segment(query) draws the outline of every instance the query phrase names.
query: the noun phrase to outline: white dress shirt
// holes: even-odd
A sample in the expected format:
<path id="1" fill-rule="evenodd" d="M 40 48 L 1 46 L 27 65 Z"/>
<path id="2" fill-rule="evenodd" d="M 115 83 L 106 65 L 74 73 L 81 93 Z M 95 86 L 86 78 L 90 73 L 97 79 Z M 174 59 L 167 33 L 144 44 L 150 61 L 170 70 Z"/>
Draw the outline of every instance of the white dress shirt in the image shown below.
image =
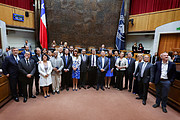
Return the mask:
<path id="1" fill-rule="evenodd" d="M 164 79 L 168 79 L 167 73 L 168 69 L 168 60 L 167 63 L 163 63 L 163 62 L 162 60 L 161 73 L 161 77 L 159 78 Z"/>
<path id="2" fill-rule="evenodd" d="M 105 57 L 103 58 L 102 56 L 102 70 L 104 67 Z"/>
<path id="3" fill-rule="evenodd" d="M 96 66 L 96 55 L 92 55 L 91 60 L 91 66 Z M 93 61 L 93 56 L 94 58 L 94 64 Z"/>

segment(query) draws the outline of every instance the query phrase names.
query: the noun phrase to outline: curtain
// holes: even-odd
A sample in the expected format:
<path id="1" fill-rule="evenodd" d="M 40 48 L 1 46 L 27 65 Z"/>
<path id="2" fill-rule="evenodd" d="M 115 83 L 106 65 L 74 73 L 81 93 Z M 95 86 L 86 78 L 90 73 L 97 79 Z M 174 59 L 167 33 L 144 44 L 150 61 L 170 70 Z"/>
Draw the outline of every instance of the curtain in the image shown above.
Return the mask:
<path id="1" fill-rule="evenodd" d="M 34 10 L 33 3 L 34 5 L 34 0 L 0 0 L 0 4 L 1 3 L 13 6 L 22 8 L 30 10 Z"/>
<path id="2" fill-rule="evenodd" d="M 178 8 L 180 7 L 180 0 L 131 0 L 130 9 L 130 14 L 132 15 L 145 13 L 158 11 L 165 10 L 169 9 Z"/>

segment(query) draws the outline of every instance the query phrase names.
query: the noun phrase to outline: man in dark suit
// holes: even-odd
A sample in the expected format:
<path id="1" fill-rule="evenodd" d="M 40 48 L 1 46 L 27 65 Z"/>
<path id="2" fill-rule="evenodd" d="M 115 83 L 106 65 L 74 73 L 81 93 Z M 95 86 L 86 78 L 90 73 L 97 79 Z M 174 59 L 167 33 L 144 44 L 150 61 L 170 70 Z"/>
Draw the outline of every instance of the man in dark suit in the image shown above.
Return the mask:
<path id="1" fill-rule="evenodd" d="M 153 80 L 154 75 L 153 72 L 153 65 L 147 61 L 149 61 L 149 57 L 150 56 L 146 55 L 144 57 L 144 62 L 139 63 L 135 73 L 135 76 L 137 76 L 138 83 L 139 97 L 135 98 L 138 99 L 143 99 L 142 103 L 144 104 L 142 105 L 146 105 L 147 95 L 148 94 L 149 82 L 152 82 Z"/>
<path id="2" fill-rule="evenodd" d="M 114 76 L 112 78 L 111 83 L 114 89 L 116 87 L 116 83 L 117 73 L 116 67 L 115 65 L 113 72 Z M 114 53 L 115 57 L 114 55 L 115 63 L 118 57 L 119 59 L 119 54 L 117 49 Z"/>
<path id="3" fill-rule="evenodd" d="M 132 87 L 133 75 L 135 68 L 135 59 L 132 58 L 132 54 L 130 51 L 127 55 L 128 64 L 128 68 L 126 69 L 125 80 L 125 88 L 123 89 L 127 89 L 128 87 L 128 80 L 129 82 L 129 90 L 127 91 L 131 92 Z"/>
<path id="4" fill-rule="evenodd" d="M 98 56 L 96 54 L 96 50 L 94 49 L 92 49 L 92 56 L 91 54 L 88 58 L 89 63 L 88 68 L 88 82 L 89 86 L 86 88 L 90 89 L 88 88 L 93 87 L 95 90 L 95 85 L 94 87 L 95 83 L 95 82 L 97 78 L 97 64 Z"/>
<path id="5" fill-rule="evenodd" d="M 81 59 L 80 72 L 80 79 L 79 88 L 84 87 L 82 88 L 86 89 L 85 84 L 86 86 L 86 81 L 87 73 L 88 67 L 87 69 L 88 65 L 88 56 L 86 54 L 86 50 L 84 49 L 82 49 L 82 54 L 80 55 Z"/>
<path id="6" fill-rule="evenodd" d="M 63 72 L 62 77 L 63 78 L 62 81 L 61 91 L 65 89 L 65 85 L 66 86 L 66 90 L 69 91 L 69 84 L 72 74 L 71 75 L 72 67 L 72 58 L 69 54 L 69 51 L 66 47 L 65 51 L 65 55 L 62 56 L 62 57 L 64 64 Z"/>
<path id="7" fill-rule="evenodd" d="M 152 62 L 154 64 L 157 62 L 155 61 L 159 61 L 159 57 L 157 51 L 153 57 Z"/>
<path id="8" fill-rule="evenodd" d="M 17 48 L 12 48 L 12 54 L 9 56 L 5 58 L 5 62 L 3 64 L 3 68 L 2 66 L 3 72 L 3 74 L 7 76 L 9 80 L 11 92 L 14 100 L 17 102 L 19 102 L 19 100 L 17 92 L 17 84 L 18 84 L 19 92 L 21 92 L 20 94 L 22 94 L 22 87 L 18 82 L 19 82 L 19 72 L 18 63 L 19 61 L 22 57 L 18 55 L 19 52 Z"/>
<path id="9" fill-rule="evenodd" d="M 104 90 L 103 85 L 105 76 L 108 69 L 108 67 L 109 61 L 107 57 L 105 57 L 105 51 L 101 51 L 101 57 L 99 57 L 97 61 L 98 71 L 97 69 L 98 73 L 98 77 L 97 86 L 96 90 L 99 90 L 99 85 L 104 92 Z"/>
<path id="10" fill-rule="evenodd" d="M 30 59 L 30 52 L 26 52 L 24 55 L 24 59 L 22 59 L 20 60 L 18 65 L 19 69 L 20 72 L 22 76 L 21 75 L 22 80 L 23 90 L 24 101 L 22 102 L 27 102 L 27 84 L 29 84 L 29 98 L 35 98 L 37 97 L 32 94 L 33 78 L 34 75 L 36 70 L 36 63 L 35 65 L 34 60 Z"/>
<path id="11" fill-rule="evenodd" d="M 173 82 L 175 78 L 176 68 L 176 67 L 175 63 L 168 61 L 168 53 L 162 53 L 161 55 L 161 59 L 163 60 L 156 62 L 156 63 L 154 67 L 155 78 L 154 81 L 156 88 L 156 104 L 153 105 L 154 108 L 156 108 L 160 106 L 160 101 L 161 103 L 162 110 L 164 113 L 168 113 L 167 112 L 166 106 L 168 98 L 168 94 L 170 87 L 170 86 Z"/>
<path id="12" fill-rule="evenodd" d="M 39 78 L 38 65 L 42 60 L 41 54 L 41 50 L 38 46 L 35 50 L 35 54 L 32 58 L 34 61 L 36 65 L 36 71 L 34 77 L 35 75 L 35 83 L 36 91 L 36 95 L 39 95 Z"/>

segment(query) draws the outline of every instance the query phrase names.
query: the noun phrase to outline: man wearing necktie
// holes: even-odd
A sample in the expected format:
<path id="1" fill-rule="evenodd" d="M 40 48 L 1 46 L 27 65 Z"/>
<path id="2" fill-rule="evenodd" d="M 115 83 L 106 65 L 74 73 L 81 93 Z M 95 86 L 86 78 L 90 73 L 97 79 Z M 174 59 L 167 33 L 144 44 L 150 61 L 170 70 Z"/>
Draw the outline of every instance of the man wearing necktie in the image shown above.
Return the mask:
<path id="1" fill-rule="evenodd" d="M 125 88 L 123 89 L 128 89 L 128 81 L 129 83 L 129 88 L 128 92 L 131 92 L 132 87 L 133 75 L 135 68 L 135 59 L 132 58 L 132 54 L 130 51 L 127 55 L 128 64 L 128 68 L 126 69 L 125 80 Z"/>
<path id="2" fill-rule="evenodd" d="M 96 50 L 94 49 L 92 49 L 92 55 L 88 56 L 89 65 L 88 66 L 88 82 L 89 86 L 87 87 L 88 89 L 92 87 L 95 89 L 95 85 L 94 87 L 97 77 L 97 62 L 98 56 L 96 54 Z"/>
<path id="3" fill-rule="evenodd" d="M 20 73 L 21 73 L 21 80 L 23 87 L 23 93 L 24 101 L 22 102 L 27 102 L 27 86 L 29 83 L 29 98 L 35 98 L 37 97 L 32 94 L 33 79 L 36 69 L 36 65 L 33 59 L 30 59 L 30 52 L 25 52 L 24 57 L 25 58 L 20 60 L 18 65 Z"/>
<path id="4" fill-rule="evenodd" d="M 116 86 L 116 82 L 114 82 L 118 80 L 116 80 L 117 78 L 117 74 L 116 65 L 113 71 L 114 76 L 112 78 L 111 83 L 114 89 Z M 120 57 L 119 56 L 117 49 L 114 53 L 115 57 L 114 55 L 115 61 L 116 64 L 116 60 Z"/>
<path id="5" fill-rule="evenodd" d="M 62 57 L 64 64 L 65 62 L 63 70 L 62 77 L 63 78 L 61 83 L 62 83 L 61 87 L 61 91 L 65 89 L 66 86 L 66 90 L 69 91 L 69 83 L 71 78 L 72 64 L 72 58 L 69 54 L 69 51 L 66 47 L 65 52 L 65 53 Z"/>
<path id="6" fill-rule="evenodd" d="M 22 87 L 20 82 L 19 81 L 19 75 L 18 60 L 20 60 L 22 57 L 18 55 L 19 51 L 17 48 L 12 48 L 12 54 L 9 56 L 5 58 L 5 62 L 4 62 L 2 67 L 3 71 L 3 74 L 7 76 L 9 80 L 11 92 L 14 100 L 17 102 L 19 102 L 19 98 L 17 97 L 19 97 L 17 93 L 17 85 L 18 83 L 19 93 L 21 96 L 22 94 Z"/>
<path id="7" fill-rule="evenodd" d="M 144 62 L 139 63 L 135 73 L 135 77 L 136 75 L 138 80 L 138 85 L 139 97 L 135 98 L 138 99 L 143 99 L 142 104 L 145 105 L 146 105 L 147 95 L 148 94 L 149 82 L 151 85 L 151 82 L 153 82 L 154 75 L 153 70 L 153 66 L 150 62 L 149 64 L 149 57 L 150 56 L 146 55 L 144 57 Z"/>
<path id="8" fill-rule="evenodd" d="M 104 79 L 109 66 L 108 67 L 109 61 L 108 59 L 105 55 L 105 51 L 101 51 L 101 57 L 99 57 L 97 61 L 98 71 L 98 77 L 97 86 L 96 90 L 99 90 L 99 85 L 104 92 L 103 83 L 104 85 Z"/>

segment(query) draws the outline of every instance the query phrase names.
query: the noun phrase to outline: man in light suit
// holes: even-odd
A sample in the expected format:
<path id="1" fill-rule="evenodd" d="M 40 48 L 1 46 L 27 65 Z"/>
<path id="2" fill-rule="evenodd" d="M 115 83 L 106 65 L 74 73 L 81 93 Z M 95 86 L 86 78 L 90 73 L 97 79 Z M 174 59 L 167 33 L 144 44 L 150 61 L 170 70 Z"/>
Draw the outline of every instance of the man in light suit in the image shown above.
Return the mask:
<path id="1" fill-rule="evenodd" d="M 98 77 L 97 86 L 96 90 L 99 90 L 99 85 L 104 92 L 104 90 L 103 85 L 105 76 L 108 69 L 108 67 L 109 61 L 107 57 L 105 57 L 105 51 L 101 51 L 101 57 L 99 57 L 97 61 L 98 71 L 97 69 L 98 73 Z"/>
<path id="2" fill-rule="evenodd" d="M 135 76 L 137 76 L 138 83 L 139 97 L 135 98 L 138 99 L 143 99 L 142 104 L 145 105 L 146 105 L 147 96 L 148 92 L 149 84 L 150 81 L 150 85 L 153 81 L 153 76 L 154 78 L 153 69 L 153 65 L 147 61 L 149 61 L 149 57 L 150 56 L 146 55 L 144 57 L 144 62 L 139 63 L 135 73 Z"/>
<path id="3" fill-rule="evenodd" d="M 60 57 L 58 57 L 58 51 L 54 51 L 54 57 L 51 57 L 50 60 L 53 68 L 52 77 L 52 87 L 53 91 L 52 94 L 54 95 L 56 91 L 58 95 L 59 93 L 60 79 L 62 72 L 63 66 L 64 68 L 64 63 L 62 58 Z"/>
<path id="4" fill-rule="evenodd" d="M 97 78 L 97 64 L 98 56 L 96 54 L 96 50 L 94 49 L 92 49 L 92 56 L 91 54 L 88 58 L 89 63 L 88 68 L 88 82 L 89 86 L 87 87 L 88 89 L 92 87 L 95 89 L 95 85 L 94 87 L 95 83 L 95 82 Z"/>
<path id="5" fill-rule="evenodd" d="M 11 92 L 14 100 L 17 102 L 19 102 L 19 100 L 17 92 L 17 84 L 18 84 L 19 92 L 23 92 L 22 91 L 21 87 L 22 89 L 22 86 L 17 82 L 19 82 L 19 72 L 18 63 L 19 61 L 22 57 L 18 55 L 19 51 L 18 49 L 13 47 L 12 50 L 12 54 L 9 56 L 5 58 L 5 62 L 3 64 L 3 68 L 2 66 L 3 72 L 3 74 L 7 76 L 9 80 Z M 21 94 L 23 93 L 19 93 Z"/>
<path id="6" fill-rule="evenodd" d="M 24 55 L 24 59 L 22 59 L 20 60 L 18 65 L 20 73 L 21 73 L 21 76 L 23 88 L 23 93 L 24 101 L 22 102 L 27 102 L 27 86 L 29 83 L 29 98 L 35 98 L 37 97 L 32 94 L 33 78 L 34 75 L 36 70 L 36 63 L 35 65 L 34 60 L 30 59 L 30 52 L 26 52 Z"/>
<path id="7" fill-rule="evenodd" d="M 128 92 L 131 92 L 132 87 L 133 75 L 135 68 L 135 59 L 132 58 L 132 54 L 130 51 L 127 56 L 128 64 L 128 68 L 126 69 L 125 78 L 125 88 L 123 89 L 127 89 L 128 87 L 128 80 L 129 82 L 129 88 Z"/>
<path id="8" fill-rule="evenodd" d="M 82 88 L 86 89 L 85 84 L 86 86 L 86 81 L 88 66 L 88 56 L 86 54 L 86 50 L 84 49 L 82 49 L 82 54 L 80 55 L 81 59 L 80 72 L 80 79 L 79 88 L 84 87 Z"/>
<path id="9" fill-rule="evenodd" d="M 71 75 L 72 67 L 72 58 L 69 54 L 69 51 L 66 47 L 65 52 L 65 53 L 62 57 L 64 64 L 63 72 L 62 77 L 63 75 L 62 84 L 61 91 L 64 90 L 64 89 L 66 85 L 66 90 L 69 91 L 69 84 L 72 74 Z"/>
<path id="10" fill-rule="evenodd" d="M 162 61 L 161 59 L 161 61 L 157 61 L 154 67 L 155 67 L 154 70 L 155 76 L 154 76 L 155 78 L 153 82 L 155 83 L 156 89 L 156 104 L 153 105 L 154 108 L 156 108 L 160 106 L 160 101 L 161 103 L 162 111 L 165 113 L 167 113 L 166 105 L 168 100 L 168 94 L 170 87 L 170 86 L 173 82 L 175 78 L 176 68 L 176 67 L 175 63 L 168 61 L 168 53 L 162 53 L 161 56 Z"/>

